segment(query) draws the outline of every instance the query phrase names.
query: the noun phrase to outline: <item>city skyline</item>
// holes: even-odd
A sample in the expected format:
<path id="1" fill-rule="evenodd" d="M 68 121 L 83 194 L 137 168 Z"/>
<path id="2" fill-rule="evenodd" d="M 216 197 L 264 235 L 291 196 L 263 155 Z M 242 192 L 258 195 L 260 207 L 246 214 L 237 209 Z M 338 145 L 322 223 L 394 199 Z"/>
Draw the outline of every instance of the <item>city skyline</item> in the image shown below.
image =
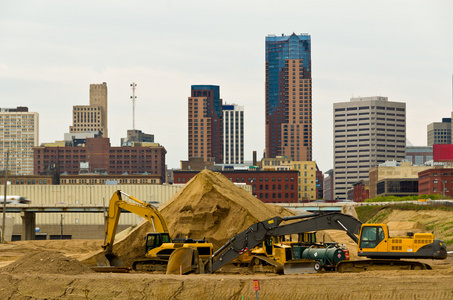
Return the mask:
<path id="1" fill-rule="evenodd" d="M 453 46 L 449 28 L 453 28 L 453 21 L 449 16 L 453 4 L 448 1 L 439 1 L 433 4 L 416 1 L 410 3 L 380 2 L 378 6 L 355 1 L 288 2 L 289 10 L 281 10 L 278 4 L 270 2 L 228 3 L 181 2 L 177 1 L 149 3 L 137 1 L 133 5 L 101 1 L 64 4 L 57 1 L 3 3 L 0 13 L 0 107 L 28 106 L 30 112 L 38 112 L 40 116 L 40 143 L 62 140 L 72 122 L 72 106 L 88 104 L 89 84 L 107 82 L 109 89 L 109 136 L 114 147 L 132 126 L 131 82 L 137 82 L 136 128 L 155 136 L 155 140 L 167 149 L 167 163 L 170 168 L 178 168 L 180 160 L 187 160 L 187 98 L 192 84 L 220 85 L 223 99 L 232 99 L 247 112 L 245 122 L 245 159 L 250 161 L 255 150 L 261 159 L 265 144 L 265 58 L 265 37 L 269 34 L 282 35 L 307 33 L 312 37 L 313 91 L 313 157 L 323 172 L 333 167 L 333 141 L 332 104 L 352 97 L 381 95 L 407 103 L 407 138 L 415 145 L 426 145 L 426 126 L 445 117 L 445 111 L 451 111 L 453 58 L 450 53 Z"/>

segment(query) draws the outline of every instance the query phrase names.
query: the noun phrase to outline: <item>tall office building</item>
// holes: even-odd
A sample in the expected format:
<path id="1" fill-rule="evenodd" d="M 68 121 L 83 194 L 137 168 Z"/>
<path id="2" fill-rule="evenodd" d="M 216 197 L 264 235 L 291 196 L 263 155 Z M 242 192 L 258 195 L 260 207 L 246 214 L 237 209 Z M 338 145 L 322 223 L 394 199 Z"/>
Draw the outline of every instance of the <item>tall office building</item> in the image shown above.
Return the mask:
<path id="1" fill-rule="evenodd" d="M 235 104 L 229 105 L 222 105 L 223 113 L 223 152 L 224 164 L 244 164 L 244 110 L 243 106 L 239 106 Z"/>
<path id="2" fill-rule="evenodd" d="M 222 100 L 220 97 L 220 90 L 219 86 L 211 85 L 191 85 L 191 95 L 188 99 L 188 155 L 189 159 L 193 157 L 201 157 L 207 162 L 223 163 L 223 154 L 222 117 Z"/>
<path id="3" fill-rule="evenodd" d="M 369 170 L 388 160 L 400 161 L 405 159 L 406 139 L 406 104 L 399 102 L 390 102 L 387 97 L 363 97 L 359 98 L 351 98 L 350 102 L 334 103 L 334 199 L 346 199 L 348 189 L 352 188 L 352 185 L 360 180 L 369 181 Z"/>
<path id="4" fill-rule="evenodd" d="M 442 118 L 442 122 L 433 122 L 427 126 L 427 145 L 432 147 L 435 144 L 452 144 L 452 125 L 451 118 Z"/>
<path id="5" fill-rule="evenodd" d="M 309 35 L 299 35 L 293 34 L 289 36 L 278 36 L 270 35 L 266 37 L 266 120 L 265 156 L 270 159 L 279 156 L 286 156 L 295 161 L 312 161 L 312 91 L 311 68 L 311 40 Z"/>
<path id="6" fill-rule="evenodd" d="M 73 124 L 70 128 L 70 133 L 96 132 L 100 132 L 103 137 L 108 137 L 107 118 L 108 109 L 107 102 L 107 85 L 105 82 L 101 84 L 90 84 L 90 105 L 83 105 L 73 106 Z"/>
<path id="7" fill-rule="evenodd" d="M 0 170 L 5 170 L 7 153 L 9 151 L 8 169 L 11 175 L 33 175 L 33 147 L 38 146 L 39 140 L 39 114 L 36 112 L 29 112 L 27 107 L 19 107 L 15 108 L 0 108 Z"/>

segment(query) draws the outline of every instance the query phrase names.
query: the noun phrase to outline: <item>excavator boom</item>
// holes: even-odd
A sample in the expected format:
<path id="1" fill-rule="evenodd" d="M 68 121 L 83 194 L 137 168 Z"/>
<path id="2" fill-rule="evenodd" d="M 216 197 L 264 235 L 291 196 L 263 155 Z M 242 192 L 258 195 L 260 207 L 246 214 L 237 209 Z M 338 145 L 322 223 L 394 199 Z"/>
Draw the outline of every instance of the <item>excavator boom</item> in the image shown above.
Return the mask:
<path id="1" fill-rule="evenodd" d="M 113 245 L 118 224 L 122 209 L 126 210 L 142 217 L 152 224 L 154 232 L 168 233 L 168 228 L 165 220 L 158 210 L 153 206 L 137 199 L 119 190 L 117 190 L 112 197 L 109 204 L 109 209 L 107 213 L 106 224 L 105 241 L 102 247 L 105 251 L 106 255 L 112 253 Z M 136 204 L 122 199 L 123 195 L 136 202 Z"/>
<path id="2" fill-rule="evenodd" d="M 353 272 L 374 269 L 430 269 L 429 265 L 418 262 L 399 260 L 403 258 L 422 258 L 445 259 L 447 254 L 445 241 L 434 239 L 433 234 L 417 234 L 406 237 L 389 237 L 387 225 L 383 224 L 363 224 L 352 216 L 339 213 L 319 213 L 313 214 L 282 218 L 276 217 L 254 224 L 242 232 L 233 237 L 212 256 L 210 267 L 206 272 L 214 272 L 234 259 L 270 238 L 311 231 L 330 230 L 338 230 L 345 231 L 351 239 L 358 244 L 358 255 L 372 259 L 345 261 L 340 261 L 336 266 L 337 271 L 344 272 Z M 290 224 L 280 225 L 284 221 L 292 221 L 290 220 L 303 219 Z"/>
<path id="3" fill-rule="evenodd" d="M 290 217 L 276 217 L 260 222 L 254 224 L 242 232 L 233 237 L 223 246 L 213 254 L 212 258 L 211 269 L 206 271 L 212 273 L 242 254 L 258 245 L 270 237 L 310 231 L 316 231 L 330 229 L 336 229 L 346 231 L 349 236 L 357 243 L 357 238 L 354 234 L 358 234 L 362 224 L 360 221 L 351 216 L 339 213 L 320 214 L 312 214 Z M 297 219 L 303 219 L 303 220 L 285 225 L 279 225 L 284 221 L 296 220 Z"/>
<path id="4" fill-rule="evenodd" d="M 133 262 L 132 267 L 135 270 L 145 270 L 149 271 L 166 270 L 169 272 L 168 267 L 172 270 L 177 269 L 178 275 L 182 267 L 183 273 L 198 271 L 198 262 L 204 263 L 212 254 L 213 245 L 205 240 L 196 240 L 189 238 L 181 238 L 171 240 L 166 221 L 160 212 L 153 206 L 137 199 L 119 190 L 113 194 L 109 204 L 109 208 L 106 220 L 105 241 L 102 247 L 104 250 L 104 256 L 100 256 L 97 261 L 98 267 L 95 271 L 106 272 L 110 271 L 105 267 L 121 267 L 122 263 L 119 257 L 113 253 L 113 246 L 119 220 L 121 213 L 123 209 L 142 217 L 152 225 L 154 232 L 147 233 L 145 245 L 145 254 L 146 260 L 137 260 Z M 124 200 L 123 196 L 128 197 L 131 201 Z M 189 249 L 185 251 L 174 251 L 181 249 Z"/>

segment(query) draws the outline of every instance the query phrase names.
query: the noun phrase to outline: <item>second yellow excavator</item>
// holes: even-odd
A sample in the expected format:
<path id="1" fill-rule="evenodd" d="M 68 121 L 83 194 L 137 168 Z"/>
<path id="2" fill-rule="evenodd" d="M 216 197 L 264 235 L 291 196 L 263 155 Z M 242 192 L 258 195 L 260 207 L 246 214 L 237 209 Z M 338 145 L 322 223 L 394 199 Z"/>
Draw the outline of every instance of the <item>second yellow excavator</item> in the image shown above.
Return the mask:
<path id="1" fill-rule="evenodd" d="M 432 269 L 429 265 L 422 262 L 404 259 L 447 259 L 446 242 L 435 238 L 432 233 L 411 233 L 406 236 L 390 237 L 387 224 L 364 224 L 352 216 L 339 213 L 326 213 L 320 212 L 318 213 L 287 217 L 275 217 L 253 224 L 247 229 L 233 237 L 213 254 L 211 263 L 207 265 L 206 272 L 210 273 L 214 272 L 244 253 L 263 243 L 270 238 L 311 231 L 330 230 L 343 230 L 358 246 L 357 255 L 364 259 L 350 260 L 342 259 L 337 255 L 344 255 L 334 248 L 308 248 L 304 250 L 296 243 L 288 244 L 292 248 L 287 247 L 287 255 L 285 265 L 296 263 L 300 259 L 304 260 L 309 259 L 315 262 L 314 267 L 317 272 L 322 268 L 322 260 L 329 256 L 337 256 L 341 260 L 335 261 L 335 265 L 328 265 L 329 269 L 341 272 L 357 272 L 369 270 L 410 269 Z M 282 225 L 283 221 L 289 221 L 302 219 L 293 223 Z M 254 260 L 259 263 L 265 260 Z"/>
<path id="2" fill-rule="evenodd" d="M 145 241 L 145 254 L 146 260 L 133 261 L 132 267 L 134 270 L 145 271 L 166 271 L 169 259 L 171 254 L 173 264 L 177 265 L 178 273 L 183 273 L 198 272 L 210 258 L 213 252 L 213 245 L 204 239 L 198 240 L 187 238 L 177 238 L 171 239 L 165 219 L 159 211 L 152 205 L 139 200 L 119 190 L 113 194 L 109 203 L 109 207 L 106 220 L 105 241 L 102 246 L 106 260 L 99 260 L 98 265 L 103 261 L 108 261 L 107 265 L 111 266 L 120 267 L 122 263 L 118 256 L 113 253 L 113 246 L 120 216 L 123 209 L 142 217 L 152 224 L 153 232 L 147 233 Z M 181 248 L 187 248 L 194 250 L 181 252 L 175 250 Z M 124 195 L 134 202 L 123 200 Z"/>

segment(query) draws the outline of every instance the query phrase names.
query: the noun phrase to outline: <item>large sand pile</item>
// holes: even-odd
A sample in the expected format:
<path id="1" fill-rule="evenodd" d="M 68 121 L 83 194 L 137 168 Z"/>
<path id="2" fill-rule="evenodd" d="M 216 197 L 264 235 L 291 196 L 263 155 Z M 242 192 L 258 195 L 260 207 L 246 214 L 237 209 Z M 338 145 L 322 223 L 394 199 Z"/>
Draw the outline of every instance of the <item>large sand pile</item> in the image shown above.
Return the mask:
<path id="1" fill-rule="evenodd" d="M 271 208 L 255 197 L 251 194 L 236 186 L 222 174 L 213 172 L 208 170 L 204 170 L 198 174 L 182 189 L 159 208 L 167 221 L 171 236 L 176 237 L 183 237 L 188 236 L 194 238 L 201 238 L 205 237 L 213 244 L 215 249 L 220 247 L 236 234 L 244 230 L 254 223 L 273 217 L 277 214 L 282 216 L 292 214 L 283 208 L 277 213 L 278 208 Z"/>
<path id="2" fill-rule="evenodd" d="M 89 273 L 94 273 L 92 270 L 74 258 L 67 257 L 60 253 L 52 251 L 42 251 L 36 252 L 24 256 L 12 263 L 0 269 L 0 272 L 5 272 L 15 274 L 30 274 L 34 273 L 41 274 L 62 274 L 73 275 Z"/>
<path id="3" fill-rule="evenodd" d="M 268 219 L 277 215 L 284 216 L 294 215 L 294 212 L 281 207 L 264 203 L 243 189 L 236 186 L 222 174 L 204 170 L 191 179 L 183 188 L 159 208 L 167 223 L 172 238 L 179 237 L 188 237 L 196 239 L 201 239 L 205 238 L 214 245 L 214 251 L 227 242 L 231 237 L 247 228 L 254 223 Z M 131 266 L 133 261 L 140 259 L 145 259 L 145 237 L 147 233 L 153 231 L 152 225 L 147 222 L 143 222 L 122 239 L 115 242 L 113 251 L 123 262 L 123 266 Z M 94 265 L 101 255 L 97 255 L 87 258 L 84 263 Z"/>

